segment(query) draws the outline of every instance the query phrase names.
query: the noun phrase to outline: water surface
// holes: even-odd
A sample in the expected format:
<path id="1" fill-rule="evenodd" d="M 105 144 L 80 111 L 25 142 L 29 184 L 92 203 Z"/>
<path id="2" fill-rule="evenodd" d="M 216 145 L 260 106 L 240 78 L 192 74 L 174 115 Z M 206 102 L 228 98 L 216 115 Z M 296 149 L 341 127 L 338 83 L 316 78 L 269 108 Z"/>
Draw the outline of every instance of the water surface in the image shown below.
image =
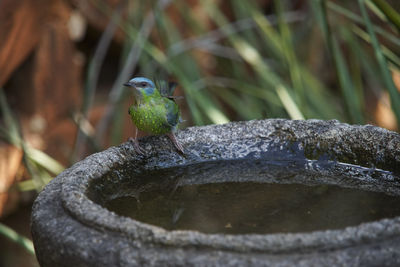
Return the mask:
<path id="1" fill-rule="evenodd" d="M 102 201 L 106 208 L 120 215 L 132 218 L 139 221 L 159 226 L 168 230 L 194 230 L 207 233 L 246 234 L 290 233 L 343 228 L 381 219 L 400 216 L 400 199 L 398 192 L 397 177 L 386 171 L 326 161 L 286 161 L 272 162 L 271 161 L 221 161 L 145 172 L 139 176 L 129 177 L 111 185 L 106 182 L 100 186 L 108 190 Z M 117 171 L 106 180 L 111 181 L 121 176 Z M 379 181 L 386 180 L 384 187 Z"/>
<path id="2" fill-rule="evenodd" d="M 251 182 L 239 183 L 230 183 L 190 185 L 179 187 L 173 192 L 158 190 L 141 193 L 139 199 L 132 197 L 120 197 L 112 200 L 105 204 L 107 208 L 121 215 L 133 218 L 140 221 L 156 225 L 169 230 L 195 230 L 206 233 L 217 233 L 238 234 L 257 233 L 262 234 L 282 232 L 297 232 L 332 229 L 336 229 L 385 218 L 391 218 L 400 215 L 400 198 L 379 193 L 343 188 L 331 185 L 311 186 L 296 184 L 263 184 Z"/>

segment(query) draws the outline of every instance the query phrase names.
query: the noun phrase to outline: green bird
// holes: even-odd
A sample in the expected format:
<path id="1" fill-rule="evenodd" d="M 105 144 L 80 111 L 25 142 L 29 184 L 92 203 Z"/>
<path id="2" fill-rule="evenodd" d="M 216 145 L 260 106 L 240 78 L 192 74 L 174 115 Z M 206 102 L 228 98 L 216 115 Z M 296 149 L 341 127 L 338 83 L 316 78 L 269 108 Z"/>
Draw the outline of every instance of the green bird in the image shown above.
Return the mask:
<path id="1" fill-rule="evenodd" d="M 174 133 L 176 132 L 178 125 L 181 121 L 179 106 L 176 104 L 172 95 L 175 88 L 176 84 L 172 84 L 162 83 L 156 88 L 155 84 L 149 79 L 142 77 L 135 77 L 123 85 L 134 89 L 133 92 L 135 100 L 133 104 L 130 107 L 128 112 L 131 117 L 132 121 L 139 130 L 158 135 L 163 134 L 167 134 L 175 146 L 180 152 L 184 153 L 182 145 L 177 140 Z M 132 138 L 129 139 L 133 144 L 136 151 L 143 155 L 145 151 L 140 146 L 137 137 L 138 130 L 136 130 L 134 139 Z"/>

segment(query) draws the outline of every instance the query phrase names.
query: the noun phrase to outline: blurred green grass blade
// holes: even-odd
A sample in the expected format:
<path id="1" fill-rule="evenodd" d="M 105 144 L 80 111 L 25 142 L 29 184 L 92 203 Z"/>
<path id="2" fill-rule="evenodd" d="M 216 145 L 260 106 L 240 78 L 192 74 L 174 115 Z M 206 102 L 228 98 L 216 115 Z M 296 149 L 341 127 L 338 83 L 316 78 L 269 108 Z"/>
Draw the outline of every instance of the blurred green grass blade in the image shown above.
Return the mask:
<path id="1" fill-rule="evenodd" d="M 95 129 L 88 119 L 84 117 L 82 113 L 74 113 L 72 117 L 73 122 L 74 122 L 79 129 L 80 133 L 86 137 L 87 142 L 90 146 L 93 151 L 100 151 L 101 149 L 100 145 L 97 143 L 94 137 L 95 133 Z M 78 151 L 76 150 L 75 149 L 74 153 Z"/>
<path id="2" fill-rule="evenodd" d="M 308 92 L 304 95 L 307 99 L 302 106 L 306 105 L 304 111 L 308 117 L 314 117 L 325 119 L 329 119 L 341 117 L 338 113 L 337 106 L 332 104 L 332 95 L 314 75 L 310 71 L 306 66 L 302 65 L 300 61 L 293 55 L 288 57 L 283 54 L 287 53 L 281 44 L 283 42 L 278 34 L 266 18 L 257 10 L 250 10 L 252 16 L 261 31 L 269 48 L 271 53 L 278 56 L 281 61 L 287 61 L 289 58 L 291 63 L 291 68 L 296 68 L 295 72 L 291 71 L 295 80 L 300 81 L 298 76 L 302 76 L 302 83 L 296 82 L 303 87 L 304 92 Z M 290 50 L 289 53 L 294 54 Z M 293 45 L 291 49 L 294 50 Z"/>
<path id="3" fill-rule="evenodd" d="M 18 130 L 17 124 L 6 101 L 5 97 L 2 90 L 0 90 L 0 101 L 1 109 L 5 123 L 5 127 L 1 132 L 8 137 L 8 141 L 12 144 L 24 150 L 25 155 L 30 159 L 48 170 L 52 173 L 57 174 L 64 170 L 63 166 L 51 157 L 45 153 L 37 149 L 33 148 L 22 140 Z"/>
<path id="4" fill-rule="evenodd" d="M 270 117 L 283 117 L 287 114 L 283 110 L 283 106 L 280 101 L 275 92 L 267 90 L 266 89 L 253 84 L 254 80 L 248 80 L 244 79 L 242 80 L 223 77 L 215 77 L 206 77 L 199 80 L 195 83 L 196 88 L 201 89 L 206 87 L 210 87 L 214 88 L 213 93 L 219 96 L 227 104 L 243 119 L 250 120 L 248 119 L 262 118 L 268 115 Z M 264 104 L 268 101 L 268 105 Z M 242 108 L 244 107 L 252 107 L 250 108 Z"/>
<path id="5" fill-rule="evenodd" d="M 223 112 L 218 109 L 213 102 L 207 95 L 205 91 L 200 91 L 195 89 L 191 81 L 187 77 L 183 71 L 175 65 L 169 65 L 169 67 L 174 74 L 178 79 L 182 87 L 185 91 L 186 95 L 186 99 L 191 110 L 191 112 L 196 123 L 200 125 L 204 123 L 199 107 L 201 107 L 204 113 L 209 119 L 212 123 L 219 124 L 229 122 L 229 120 Z"/>
<path id="6" fill-rule="evenodd" d="M 199 77 L 200 75 L 196 70 L 190 73 L 190 67 L 186 68 L 184 67 L 191 63 L 185 59 L 184 61 L 180 61 L 179 63 L 173 62 L 168 66 L 171 68 L 173 74 L 177 77 L 182 87 L 185 92 L 185 98 L 187 102 L 192 114 L 195 121 L 198 125 L 204 124 L 207 118 L 211 122 L 216 124 L 220 124 L 228 122 L 229 120 L 223 112 L 218 108 L 216 103 L 209 94 L 207 90 L 197 90 L 193 85 L 191 81 L 190 76 L 194 76 L 193 79 L 196 79 L 195 76 Z"/>
<path id="7" fill-rule="evenodd" d="M 221 10 L 222 3 L 204 0 L 196 8 L 203 8 L 216 25 L 217 30 L 208 30 L 206 24 L 196 23 L 196 18 L 188 16 L 186 7 L 179 6 L 178 10 L 186 15 L 182 17 L 188 29 L 195 28 L 192 38 L 181 38 L 184 34 L 171 16 L 160 9 L 155 9 L 157 30 L 162 33 L 162 39 L 145 39 L 142 48 L 144 52 L 139 59 L 140 70 L 148 76 L 158 72 L 167 73 L 174 76 L 184 89 L 189 108 L 195 123 L 200 124 L 211 122 L 216 123 L 228 121 L 225 111 L 226 104 L 233 108 L 236 100 L 240 105 L 254 100 L 255 112 L 233 110 L 242 117 L 258 116 L 269 110 L 268 115 L 300 117 L 299 112 L 303 117 L 330 118 L 343 118 L 339 99 L 322 84 L 319 79 L 301 59 L 297 58 L 295 51 L 300 48 L 297 27 L 304 31 L 304 26 L 294 25 L 296 31 L 289 27 L 281 2 L 276 1 L 279 18 L 278 22 L 279 32 L 271 24 L 261 12 L 258 4 L 241 1 L 231 2 L 233 12 L 228 19 Z M 340 35 L 334 40 L 336 49 L 329 49 L 336 62 L 336 69 L 348 111 L 353 121 L 362 122 L 363 116 L 356 118 L 363 111 L 363 95 L 359 92 L 361 87 L 359 66 L 346 63 L 344 53 L 339 47 L 338 40 L 351 41 Z M 195 83 L 205 75 L 214 75 L 232 77 L 243 83 L 218 91 L 212 86 L 203 86 L 200 91 Z M 192 50 L 202 50 L 214 57 L 218 65 L 222 62 L 227 65 L 233 65 L 217 73 L 204 72 Z M 120 25 L 133 41 L 139 37 L 137 26 L 125 22 Z M 215 46 L 228 49 L 238 54 L 235 59 L 212 54 Z M 385 38 L 395 43 L 399 41 L 389 33 L 374 25 L 377 31 L 383 34 L 388 33 Z M 352 21 L 362 21 L 360 17 L 350 11 L 346 13 Z M 246 26 L 236 24 L 238 19 L 250 24 Z M 330 7 L 331 1 L 318 1 L 326 4 Z M 265 104 L 264 108 L 258 105 L 262 100 Z M 323 13 L 320 21 L 327 21 Z M 383 50 L 389 60 L 390 54 Z M 182 0 L 178 0 L 175 4 L 182 4 Z M 238 95 L 246 96 L 246 100 L 242 99 Z M 170 49 L 179 44 L 176 49 Z M 327 42 L 328 46 L 334 42 Z M 283 88 L 283 91 L 275 88 Z M 292 107 L 298 110 L 293 111 Z"/>
<path id="8" fill-rule="evenodd" d="M 376 56 L 386 89 L 390 95 L 391 105 L 393 111 L 395 115 L 397 120 L 397 124 L 400 125 L 400 94 L 397 89 L 393 81 L 385 58 L 381 50 L 380 45 L 376 37 L 370 20 L 366 9 L 364 4 L 364 0 L 358 0 L 361 12 L 366 26 L 371 39 L 372 45 L 374 49 L 375 55 Z"/>
<path id="9" fill-rule="evenodd" d="M 397 66 L 397 68 L 400 68 L 400 57 L 393 52 L 387 47 L 381 44 L 380 45 L 381 50 L 384 55 L 389 61 Z M 352 25 L 352 29 L 354 33 L 369 43 L 372 43 L 371 39 L 369 34 L 358 26 L 356 25 Z"/>
<path id="10" fill-rule="evenodd" d="M 65 168 L 64 166 L 45 153 L 28 145 L 27 144 L 25 152 L 28 157 L 34 162 L 49 171 L 54 174 L 58 174 L 64 170 Z"/>
<path id="11" fill-rule="evenodd" d="M 46 185 L 53 179 L 46 170 L 40 167 L 34 166 L 29 167 L 31 168 L 35 168 L 36 175 L 35 179 L 31 179 L 23 181 L 17 183 L 17 188 L 21 191 L 28 191 L 35 190 L 39 192 Z M 40 179 L 36 178 L 40 177 Z"/>
<path id="12" fill-rule="evenodd" d="M 228 38 L 232 44 L 232 45 L 240 55 L 248 64 L 252 66 L 257 75 L 263 80 L 265 84 L 273 88 L 283 87 L 285 90 L 289 90 L 285 83 L 279 75 L 270 68 L 264 61 L 258 50 L 248 42 L 244 39 L 239 36 L 235 35 L 228 35 Z M 217 7 L 216 9 L 212 1 L 206 1 L 207 5 L 206 5 L 208 12 L 221 29 L 223 25 L 227 23 L 227 20 Z M 298 110 L 301 110 L 295 101 L 290 101 L 292 102 L 283 103 L 283 106 L 287 109 L 290 105 L 295 105 Z M 280 100 L 286 100 L 289 98 L 285 97 L 286 98 L 280 98 Z M 271 29 L 267 29 L 268 32 L 273 32 Z M 262 18 L 258 20 L 262 22 Z M 268 24 L 264 22 L 264 25 L 268 25 Z"/>
<path id="13" fill-rule="evenodd" d="M 202 113 L 204 113 L 210 121 L 216 124 L 226 123 L 230 120 L 223 113 L 219 107 L 217 102 L 205 91 L 193 91 L 193 87 L 189 81 L 192 77 L 194 79 L 201 76 L 200 70 L 198 65 L 192 63 L 196 61 L 189 52 L 184 54 L 177 55 L 172 58 L 169 57 L 167 64 L 172 72 L 179 77 L 180 82 L 184 81 L 185 86 L 183 88 L 186 94 L 186 99 L 190 99 L 191 102 L 195 102 L 198 104 L 194 107 L 198 107 L 202 109 Z M 176 30 L 169 16 L 162 12 L 158 12 L 157 15 L 158 26 L 161 28 L 162 32 L 167 32 L 168 34 L 166 37 L 168 43 L 171 44 L 179 42 L 182 40 L 180 32 Z M 201 116 L 199 112 L 197 112 L 197 116 Z M 200 120 L 204 122 L 204 119 Z M 199 122 L 196 118 L 197 122 Z"/>
<path id="14" fill-rule="evenodd" d="M 84 126 L 86 123 L 89 111 L 93 105 L 100 75 L 101 68 L 103 65 L 106 55 L 119 24 L 120 23 L 121 15 L 126 5 L 126 1 L 121 1 L 117 6 L 110 17 L 110 21 L 108 23 L 106 28 L 102 34 L 92 57 L 89 62 L 87 70 L 83 96 L 83 102 L 81 110 L 81 116 L 78 116 L 76 122 L 78 127 L 77 136 L 72 156 L 72 161 L 79 160 L 83 155 L 86 143 L 92 144 L 97 142 L 93 135 L 89 135 L 83 131 Z"/>
<path id="15" fill-rule="evenodd" d="M 227 116 L 223 113 L 219 107 L 218 107 L 216 102 L 212 97 L 207 91 L 194 91 L 194 89 L 192 85 L 188 85 L 189 82 L 185 81 L 185 84 L 187 84 L 187 88 L 188 92 L 190 90 L 193 95 L 192 97 L 192 101 L 196 101 L 197 105 L 202 108 L 202 110 L 207 117 L 211 122 L 212 123 L 217 124 L 221 124 L 226 123 L 230 121 Z"/>
<path id="16" fill-rule="evenodd" d="M 43 186 L 42 184 L 38 185 L 35 180 L 31 179 L 23 181 L 19 182 L 18 181 L 17 188 L 21 191 L 28 191 L 37 190 L 38 188 Z M 46 178 L 47 179 L 43 179 L 44 183 L 46 184 L 50 182 L 52 180 L 50 176 L 50 179 Z"/>
<path id="17" fill-rule="evenodd" d="M 271 54 L 282 56 L 282 50 L 280 38 L 278 34 L 274 29 L 267 19 L 257 10 L 251 10 L 251 13 L 252 17 L 257 24 L 262 33 L 262 37 L 264 38 L 265 42 L 264 42 L 268 47 Z"/>
<path id="18" fill-rule="evenodd" d="M 311 5 L 313 9 L 314 13 L 314 14 L 323 34 L 325 42 L 328 47 L 328 51 L 330 52 L 332 57 L 333 52 L 332 43 L 330 40 L 331 36 L 330 28 L 328 22 L 327 15 L 327 8 L 326 1 L 324 0 L 318 0 L 314 1 L 311 1 Z"/>
<path id="19" fill-rule="evenodd" d="M 278 18 L 278 24 L 280 31 L 282 43 L 281 44 L 283 48 L 283 52 L 285 56 L 287 65 L 288 65 L 292 86 L 297 97 L 297 101 L 299 105 L 304 109 L 308 108 L 305 102 L 305 91 L 302 76 L 300 71 L 298 62 L 297 58 L 295 54 L 295 49 L 292 45 L 292 38 L 290 30 L 288 25 L 283 18 L 283 14 L 284 10 L 283 11 L 282 1 L 276 0 L 274 2 L 276 7 L 276 11 Z"/>
<path id="20" fill-rule="evenodd" d="M 331 10 L 355 22 L 364 24 L 363 18 L 357 14 L 331 1 L 327 1 L 327 7 Z M 400 45 L 400 40 L 398 36 L 394 35 L 389 31 L 388 31 L 377 25 L 373 25 L 373 27 L 376 33 L 380 34 L 381 37 L 386 39 L 397 45 Z"/>
<path id="21" fill-rule="evenodd" d="M 232 8 L 234 13 L 235 20 L 237 21 L 241 20 L 248 19 L 249 15 L 249 10 L 253 10 L 259 8 L 256 3 L 250 1 L 234 0 L 236 1 L 231 1 Z M 255 31 L 248 29 L 250 30 L 245 30 L 241 32 L 241 37 L 247 40 L 252 45 L 257 47 L 257 50 L 261 50 L 264 46 L 260 45 L 259 38 L 256 33 Z"/>
<path id="22" fill-rule="evenodd" d="M 35 185 L 34 189 L 40 191 L 45 184 L 51 179 L 50 175 L 48 174 L 46 170 L 51 171 L 54 175 L 60 173 L 64 168 L 61 164 L 43 152 L 37 149 L 33 148 L 23 140 L 20 134 L 18 129 L 19 129 L 17 121 L 14 117 L 8 105 L 2 90 L 0 90 L 0 100 L 1 108 L 5 123 L 5 127 L 0 125 L 0 134 L 11 144 L 19 148 L 23 151 L 23 161 Z"/>
<path id="23" fill-rule="evenodd" d="M 354 47 L 353 50 L 356 51 L 355 53 L 358 58 L 357 60 L 360 62 L 362 68 L 363 76 L 363 81 L 365 86 L 369 85 L 370 93 L 376 98 L 380 98 L 382 92 L 380 84 L 382 83 L 382 79 L 381 75 L 377 75 L 379 72 L 379 67 L 374 57 L 371 57 L 371 53 L 367 50 L 362 48 L 362 45 L 357 38 L 354 38 L 357 47 Z M 353 45 L 355 44 L 350 44 Z"/>
<path id="24" fill-rule="evenodd" d="M 304 77 L 304 81 L 306 82 L 306 88 L 307 92 L 306 97 L 308 101 L 307 104 L 310 107 L 305 111 L 309 113 L 304 114 L 306 118 L 335 119 L 344 120 L 344 116 L 340 113 L 342 108 L 338 105 L 338 99 L 320 80 L 311 73 L 311 71 L 304 66 L 299 66 L 302 68 L 301 72 Z"/>
<path id="25" fill-rule="evenodd" d="M 234 45 L 243 58 L 252 66 L 265 81 L 276 88 L 284 88 L 284 91 L 287 90 L 283 83 L 276 74 L 269 70 L 268 66 L 263 62 L 258 52 L 246 42 L 238 39 L 234 41 Z M 282 103 L 284 108 L 285 108 L 289 115 L 294 114 L 293 112 L 294 110 L 298 111 L 299 109 L 296 104 L 291 97 L 288 97 L 289 94 L 287 93 L 278 97 Z M 283 103 L 282 101 L 287 101 Z M 303 115 L 300 116 L 303 117 Z"/>
<path id="26" fill-rule="evenodd" d="M 124 129 L 123 125 L 125 121 L 125 117 L 129 115 L 127 115 L 127 110 L 124 110 L 125 106 L 122 100 L 124 94 L 123 94 L 120 101 L 115 106 L 113 119 L 111 123 L 111 130 L 110 141 L 111 145 L 117 145 L 120 143 L 123 138 L 123 129 Z"/>
<path id="27" fill-rule="evenodd" d="M 229 119 L 219 110 L 213 106 L 209 106 L 208 109 L 208 117 L 212 120 L 213 124 L 223 124 L 229 122 Z"/>
<path id="28" fill-rule="evenodd" d="M 1 87 L 0 89 L 0 108 L 3 118 L 4 122 L 4 129 L 2 130 L 2 134 L 5 139 L 10 143 L 14 145 L 19 146 L 20 135 L 19 133 L 18 126 L 9 106 L 8 105 L 4 91 Z M 0 126 L 0 128 L 3 128 L 1 125 Z"/>
<path id="29" fill-rule="evenodd" d="M 256 85 L 254 85 L 249 81 L 235 79 L 223 77 L 217 77 L 213 76 L 215 77 L 210 77 L 203 79 L 202 83 L 204 83 L 203 88 L 207 85 L 212 86 L 216 86 L 226 88 L 233 89 L 242 94 L 247 94 L 254 97 L 265 100 L 266 101 L 270 101 L 274 107 L 282 107 L 281 103 L 279 102 L 279 98 L 272 92 Z"/>
<path id="30" fill-rule="evenodd" d="M 277 87 L 276 88 L 277 93 L 283 104 L 291 119 L 301 120 L 305 120 L 303 115 L 297 106 L 293 99 L 288 92 L 286 88 L 281 85 Z"/>
<path id="31" fill-rule="evenodd" d="M 19 234 L 11 228 L 1 223 L 0 224 L 0 234 L 1 234 L 12 241 L 18 244 L 27 250 L 30 254 L 35 255 L 34 247 L 32 241 L 25 237 Z"/>
<path id="32" fill-rule="evenodd" d="M 232 40 L 234 46 L 238 52 L 246 62 L 250 64 L 260 76 L 264 78 L 266 82 L 272 86 L 282 83 L 281 82 L 280 78 L 264 63 L 262 58 L 258 51 L 244 40 L 238 38 L 234 38 L 236 39 Z"/>
<path id="33" fill-rule="evenodd" d="M 349 51 L 348 56 L 349 72 L 353 82 L 354 88 L 356 89 L 355 93 L 355 97 L 359 98 L 358 104 L 361 112 L 365 115 L 364 96 L 364 85 L 363 80 L 362 65 L 363 61 L 360 60 L 364 51 L 363 50 L 358 40 L 360 39 L 352 33 L 351 29 L 345 27 L 342 32 L 342 36 L 348 45 L 349 47 Z"/>
<path id="34" fill-rule="evenodd" d="M 175 0 L 175 4 L 174 7 L 178 9 L 179 13 L 179 15 L 183 18 L 185 23 L 190 26 L 191 30 L 196 34 L 200 34 L 202 32 L 206 30 L 203 23 L 198 23 L 198 22 L 191 12 L 188 12 L 192 7 L 190 2 L 186 0 Z"/>
<path id="35" fill-rule="evenodd" d="M 371 0 L 375 5 L 386 17 L 397 29 L 400 33 L 400 14 L 389 4 L 384 0 Z"/>
<path id="36" fill-rule="evenodd" d="M 22 191 L 28 191 L 35 190 L 37 187 L 33 180 L 31 178 L 30 180 L 26 180 L 18 183 L 17 185 L 19 190 Z"/>
<path id="37" fill-rule="evenodd" d="M 374 15 L 378 17 L 381 20 L 386 22 L 388 21 L 387 18 L 383 12 L 374 4 L 371 1 L 367 0 L 365 3 L 367 7 L 370 11 L 374 13 Z"/>
<path id="38" fill-rule="evenodd" d="M 272 72 L 262 60 L 258 52 L 246 42 L 242 40 L 237 39 L 234 43 L 238 51 L 242 56 L 249 64 L 253 66 L 260 76 L 268 83 L 281 91 L 283 91 L 279 89 L 284 88 L 285 93 L 279 97 L 281 101 L 288 114 L 293 115 L 297 115 L 301 114 L 300 110 L 297 105 L 292 99 L 287 92 L 287 88 L 283 84 L 283 83 L 277 75 Z M 299 116 L 304 118 L 303 115 Z M 282 101 L 287 101 L 283 103 Z"/>
<path id="39" fill-rule="evenodd" d="M 318 20 L 324 36 L 327 46 L 332 58 L 339 81 L 341 89 L 344 99 L 346 106 L 347 111 L 353 123 L 354 122 L 360 124 L 364 123 L 364 119 L 362 110 L 361 105 L 362 99 L 359 99 L 356 93 L 356 89 L 352 81 L 351 75 L 348 69 L 345 59 L 344 55 L 343 55 L 336 38 L 331 31 L 328 21 L 327 12 L 326 2 L 323 0 L 318 1 L 314 2 L 314 11 Z"/>
<path id="40" fill-rule="evenodd" d="M 117 7 L 113 13 L 107 26 L 105 30 L 102 34 L 95 51 L 93 56 L 89 62 L 87 74 L 86 83 L 84 89 L 84 95 L 82 109 L 82 113 L 86 116 L 90 108 L 92 107 L 100 73 L 101 66 L 102 66 L 107 52 L 110 45 L 120 19 L 123 10 L 123 6 L 122 1 Z"/>
<path id="41" fill-rule="evenodd" d="M 30 175 L 34 185 L 35 185 L 35 190 L 38 192 L 40 192 L 46 184 L 44 177 L 41 176 L 41 172 L 36 164 L 28 157 L 24 156 L 24 164 Z"/>
<path id="42" fill-rule="evenodd" d="M 364 123 L 363 113 L 362 112 L 359 99 L 356 94 L 356 89 L 354 86 L 353 81 L 348 68 L 343 54 L 339 47 L 337 40 L 333 36 L 331 40 L 332 44 L 333 54 L 337 73 L 342 91 L 347 107 L 347 109 L 353 121 L 354 122 L 360 124 Z"/>
<path id="43" fill-rule="evenodd" d="M 214 90 L 214 94 L 224 99 L 224 102 L 228 104 L 232 109 L 236 110 L 241 119 L 247 120 L 257 118 L 261 118 L 260 114 L 255 114 L 258 113 L 260 109 L 254 106 L 254 101 L 252 101 L 251 109 L 247 108 L 237 108 L 237 107 L 239 103 L 243 104 L 244 102 L 243 96 L 237 95 L 233 93 L 229 90 L 227 90 L 224 88 L 216 88 L 216 90 Z M 248 106 L 244 104 L 243 106 Z"/>

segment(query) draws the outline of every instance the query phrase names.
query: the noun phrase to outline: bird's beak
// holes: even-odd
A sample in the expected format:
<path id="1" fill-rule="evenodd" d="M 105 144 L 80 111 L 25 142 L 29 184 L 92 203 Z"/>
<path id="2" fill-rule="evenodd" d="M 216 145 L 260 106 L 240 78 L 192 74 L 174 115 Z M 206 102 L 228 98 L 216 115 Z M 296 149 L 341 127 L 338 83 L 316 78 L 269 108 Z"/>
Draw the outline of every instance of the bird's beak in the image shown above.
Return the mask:
<path id="1" fill-rule="evenodd" d="M 132 84 L 129 82 L 124 83 L 123 85 L 128 87 L 132 87 Z"/>

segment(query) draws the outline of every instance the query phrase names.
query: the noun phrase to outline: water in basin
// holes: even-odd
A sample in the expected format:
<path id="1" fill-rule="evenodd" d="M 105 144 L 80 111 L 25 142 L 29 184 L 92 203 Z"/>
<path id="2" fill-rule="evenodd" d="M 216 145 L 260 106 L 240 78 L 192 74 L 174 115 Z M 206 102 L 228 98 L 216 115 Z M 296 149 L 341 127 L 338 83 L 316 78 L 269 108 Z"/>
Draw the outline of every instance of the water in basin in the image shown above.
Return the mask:
<path id="1" fill-rule="evenodd" d="M 108 209 L 122 216 L 130 217 L 136 220 L 161 227 L 168 230 L 194 230 L 206 233 L 249 234 L 290 233 L 343 228 L 381 219 L 400 216 L 400 199 L 398 177 L 391 172 L 329 161 L 294 161 L 236 160 L 203 163 L 166 169 L 149 171 L 129 177 L 126 172 L 122 174 L 117 170 L 111 173 L 109 177 L 97 186 L 107 189 L 99 202 Z M 379 180 L 386 180 L 385 186 L 380 185 Z"/>

